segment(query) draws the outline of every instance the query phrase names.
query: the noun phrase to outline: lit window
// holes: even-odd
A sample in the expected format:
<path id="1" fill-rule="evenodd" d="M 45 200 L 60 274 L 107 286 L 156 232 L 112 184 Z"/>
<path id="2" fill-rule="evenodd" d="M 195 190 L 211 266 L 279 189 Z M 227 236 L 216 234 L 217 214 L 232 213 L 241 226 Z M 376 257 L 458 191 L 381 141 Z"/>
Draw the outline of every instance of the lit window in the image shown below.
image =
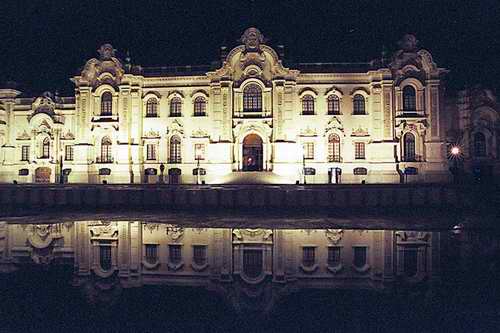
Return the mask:
<path id="1" fill-rule="evenodd" d="M 195 144 L 194 148 L 195 152 L 195 160 L 204 160 L 205 158 L 205 145 L 203 144 Z"/>
<path id="2" fill-rule="evenodd" d="M 98 158 L 98 162 L 103 163 L 110 163 L 113 161 L 112 154 L 112 142 L 110 138 L 106 136 L 101 141 L 101 151 L 100 158 Z"/>
<path id="3" fill-rule="evenodd" d="M 360 247 L 355 247 L 353 248 L 354 252 L 353 263 L 355 267 L 360 268 L 364 267 L 367 263 L 367 247 L 362 247 L 358 246 Z"/>
<path id="4" fill-rule="evenodd" d="M 194 245 L 193 248 L 193 261 L 196 265 L 201 266 L 205 264 L 207 259 L 206 253 L 207 255 L 207 246 L 201 245 Z"/>
<path id="5" fill-rule="evenodd" d="M 158 245 L 154 244 L 145 244 L 145 258 L 148 263 L 153 264 L 157 262 L 158 258 Z"/>
<path id="6" fill-rule="evenodd" d="M 154 98 L 149 98 L 146 104 L 146 117 L 156 117 L 158 116 L 157 112 L 158 104 L 157 100 Z"/>
<path id="7" fill-rule="evenodd" d="M 314 143 L 312 142 L 308 142 L 303 144 L 303 148 L 304 158 L 307 159 L 314 159 Z"/>
<path id="8" fill-rule="evenodd" d="M 255 84 L 252 84 L 245 87 L 243 94 L 243 108 L 244 112 L 262 112 L 262 92 L 260 87 Z"/>
<path id="9" fill-rule="evenodd" d="M 50 156 L 50 140 L 48 137 L 44 139 L 42 143 L 42 154 L 41 158 L 49 158 Z"/>
<path id="10" fill-rule="evenodd" d="M 173 264 L 179 264 L 182 260 L 182 256 L 181 245 L 176 244 L 172 244 L 168 246 L 169 248 L 169 262 Z"/>
<path id="11" fill-rule="evenodd" d="M 101 116 L 111 116 L 112 114 L 112 96 L 110 92 L 106 92 L 102 94 L 101 99 Z"/>
<path id="12" fill-rule="evenodd" d="M 66 145 L 65 148 L 65 160 L 68 161 L 73 161 L 74 157 L 74 152 L 73 145 Z"/>
<path id="13" fill-rule="evenodd" d="M 101 242 L 100 246 L 99 247 L 99 253 L 100 265 L 102 269 L 106 271 L 107 270 L 111 269 L 112 265 L 112 250 L 111 243 L 109 242 Z"/>
<path id="14" fill-rule="evenodd" d="M 263 266 L 263 254 L 262 250 L 245 249 L 243 253 L 243 270 L 246 276 L 250 278 L 256 278 L 260 276 L 262 272 Z"/>
<path id="15" fill-rule="evenodd" d="M 332 247 L 328 247 L 328 266 L 334 267 L 340 265 L 341 261 L 341 247 L 335 246 L 330 246 Z"/>
<path id="16" fill-rule="evenodd" d="M 479 132 L 474 135 L 474 155 L 477 157 L 485 157 L 486 155 L 486 139 L 484 134 L 480 132 Z"/>
<path id="17" fill-rule="evenodd" d="M 304 247 L 302 248 L 303 252 L 302 263 L 304 267 L 310 267 L 314 266 L 315 262 L 315 247 L 309 247 L 311 246 L 307 247 Z"/>
<path id="18" fill-rule="evenodd" d="M 365 107 L 365 99 L 362 95 L 358 94 L 355 94 L 353 98 L 353 114 L 356 115 L 362 115 L 366 114 Z"/>
<path id="19" fill-rule="evenodd" d="M 329 137 L 328 142 L 328 161 L 331 162 L 340 162 L 341 158 L 340 153 L 340 140 L 339 136 L 335 134 L 331 134 Z"/>
<path id="20" fill-rule="evenodd" d="M 147 160 L 156 160 L 157 146 L 156 144 L 148 144 L 146 145 L 147 151 Z"/>
<path id="21" fill-rule="evenodd" d="M 175 135 L 171 137 L 170 142 L 170 148 L 169 163 L 181 163 L 181 141 L 179 137 Z"/>
<path id="22" fill-rule="evenodd" d="M 415 136 L 411 133 L 406 133 L 404 136 L 404 161 L 414 161 L 416 160 L 415 149 Z"/>
<path id="23" fill-rule="evenodd" d="M 27 161 L 29 160 L 30 150 L 30 146 L 28 145 L 23 145 L 21 148 L 21 160 L 23 161 Z"/>
<path id="24" fill-rule="evenodd" d="M 355 145 L 355 159 L 365 159 L 365 143 L 361 142 L 356 142 Z"/>
<path id="25" fill-rule="evenodd" d="M 170 116 L 173 117 L 177 117 L 181 116 L 182 102 L 180 98 L 178 97 L 174 97 L 170 102 Z"/>
<path id="26" fill-rule="evenodd" d="M 339 115 L 340 113 L 340 101 L 338 96 L 334 95 L 330 95 L 327 100 L 327 104 L 328 114 L 331 115 Z"/>
<path id="27" fill-rule="evenodd" d="M 194 116 L 205 116 L 206 114 L 206 101 L 204 97 L 199 96 L 199 97 L 196 98 L 194 102 Z"/>
<path id="28" fill-rule="evenodd" d="M 305 115 L 314 115 L 314 97 L 310 95 L 307 95 L 302 98 L 302 114 Z"/>
<path id="29" fill-rule="evenodd" d="M 403 89 L 403 110 L 406 111 L 416 111 L 416 93 L 415 89 L 411 86 L 405 86 Z"/>

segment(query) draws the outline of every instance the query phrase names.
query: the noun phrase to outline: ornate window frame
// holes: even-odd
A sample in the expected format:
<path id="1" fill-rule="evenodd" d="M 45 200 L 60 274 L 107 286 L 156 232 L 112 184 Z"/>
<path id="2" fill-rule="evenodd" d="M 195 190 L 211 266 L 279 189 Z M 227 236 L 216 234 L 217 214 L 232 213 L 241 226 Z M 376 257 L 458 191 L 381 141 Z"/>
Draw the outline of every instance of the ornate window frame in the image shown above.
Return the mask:
<path id="1" fill-rule="evenodd" d="M 396 102 L 396 117 L 404 116 L 408 114 L 421 116 L 425 116 L 425 88 L 423 84 L 416 78 L 411 77 L 403 80 L 399 85 L 395 86 Z M 406 86 L 411 86 L 415 91 L 415 102 L 416 106 L 415 110 L 404 110 L 404 100 L 403 91 Z"/>
<path id="2" fill-rule="evenodd" d="M 168 117 L 182 117 L 184 114 L 184 109 L 185 99 L 183 94 L 182 93 L 177 91 L 172 91 L 167 97 L 168 113 Z M 180 110 L 179 114 L 176 114 L 172 113 L 172 102 L 176 97 L 180 102 Z"/>
<path id="3" fill-rule="evenodd" d="M 317 115 L 317 100 L 318 96 L 317 92 L 310 88 L 304 88 L 299 95 L 300 103 L 300 111 L 301 109 L 300 115 L 305 115 L 309 116 L 313 115 Z M 312 101 L 312 113 L 308 112 L 304 114 L 304 101 L 306 98 L 311 101 Z"/>
<path id="4" fill-rule="evenodd" d="M 326 114 L 329 115 L 335 116 L 342 115 L 342 106 L 343 92 L 338 89 L 334 87 L 332 88 L 326 92 L 325 96 L 326 108 Z M 329 100 L 331 96 L 336 96 L 338 99 L 339 108 L 339 112 L 337 113 L 329 113 Z"/>
<path id="5" fill-rule="evenodd" d="M 252 118 L 263 117 L 272 117 L 272 87 L 266 87 L 264 83 L 260 79 L 256 78 L 247 78 L 238 88 L 233 88 L 234 104 L 234 117 L 248 117 Z M 243 106 L 243 97 L 244 91 L 246 87 L 253 84 L 257 85 L 261 89 L 262 97 L 262 110 L 253 112 L 247 111 L 245 113 Z"/>
<path id="6" fill-rule="evenodd" d="M 93 113 L 95 117 L 102 118 L 107 118 L 114 117 L 118 116 L 118 93 L 113 86 L 108 84 L 104 84 L 95 89 L 93 94 L 95 103 L 94 104 L 94 111 Z M 102 115 L 102 98 L 105 93 L 109 93 L 111 96 L 111 114 Z"/>
<path id="7" fill-rule="evenodd" d="M 154 92 L 148 92 L 148 93 L 144 95 L 142 99 L 143 103 L 143 117 L 146 118 L 159 118 L 161 113 L 160 110 L 161 97 L 158 93 Z M 154 115 L 148 114 L 148 104 L 150 100 L 154 100 L 156 103 L 156 111 Z"/>
<path id="8" fill-rule="evenodd" d="M 351 92 L 351 102 L 352 110 L 351 115 L 356 116 L 366 116 L 370 114 L 369 101 L 369 96 L 370 96 L 364 89 L 360 88 L 356 89 Z M 355 109 L 354 105 L 355 99 L 357 95 L 361 95 L 363 97 L 364 101 L 364 113 L 355 113 Z"/>

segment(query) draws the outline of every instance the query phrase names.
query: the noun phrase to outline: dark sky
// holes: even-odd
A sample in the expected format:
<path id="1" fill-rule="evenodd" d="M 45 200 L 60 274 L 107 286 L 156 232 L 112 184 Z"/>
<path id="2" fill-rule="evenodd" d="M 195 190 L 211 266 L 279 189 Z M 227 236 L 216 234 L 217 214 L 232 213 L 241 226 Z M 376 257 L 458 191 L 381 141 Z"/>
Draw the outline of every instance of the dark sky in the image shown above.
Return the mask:
<path id="1" fill-rule="evenodd" d="M 194 1 L 74 1 L 0 0 L 0 81 L 14 80 L 20 84 L 19 89 L 31 94 L 58 90 L 64 95 L 72 95 L 73 87 L 69 79 L 90 58 L 96 56 L 96 49 L 105 42 L 111 42 L 122 56 L 126 50 L 130 51 L 133 63 L 145 66 L 209 64 L 218 58 L 219 46 L 225 42 L 232 48 L 246 27 L 255 26 L 268 38 L 271 45 L 285 44 L 287 62 L 323 62 L 368 61 L 379 56 L 384 44 L 391 53 L 397 47 L 396 43 L 404 33 L 415 33 L 421 46 L 431 51 L 438 65 L 452 70 L 447 80 L 451 90 L 478 83 L 500 92 L 500 42 L 500 0 L 464 1 L 354 1 L 259 1 L 220 1 L 216 0 Z"/>

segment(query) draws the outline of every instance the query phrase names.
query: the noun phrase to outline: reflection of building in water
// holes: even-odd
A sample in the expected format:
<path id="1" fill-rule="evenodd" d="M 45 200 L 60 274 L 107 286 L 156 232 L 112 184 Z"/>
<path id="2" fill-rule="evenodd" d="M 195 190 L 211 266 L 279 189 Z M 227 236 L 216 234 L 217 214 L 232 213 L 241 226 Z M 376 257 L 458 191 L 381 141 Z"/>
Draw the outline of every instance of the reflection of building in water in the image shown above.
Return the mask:
<path id="1" fill-rule="evenodd" d="M 0 271 L 13 271 L 22 264 L 55 264 L 59 263 L 74 264 L 74 284 L 82 287 L 89 299 L 95 301 L 117 296 L 122 288 L 137 287 L 145 285 L 163 285 L 203 287 L 220 293 L 226 297 L 240 310 L 262 309 L 271 306 L 278 297 L 290 292 L 307 289 L 368 289 L 381 290 L 393 286 L 395 282 L 410 286 L 419 282 L 431 282 L 439 278 L 440 256 L 440 235 L 436 232 L 393 231 L 381 230 L 305 229 L 300 230 L 274 229 L 185 228 L 166 224 L 131 222 L 112 222 L 91 221 L 85 222 L 44 225 L 28 225 L 0 223 Z"/>

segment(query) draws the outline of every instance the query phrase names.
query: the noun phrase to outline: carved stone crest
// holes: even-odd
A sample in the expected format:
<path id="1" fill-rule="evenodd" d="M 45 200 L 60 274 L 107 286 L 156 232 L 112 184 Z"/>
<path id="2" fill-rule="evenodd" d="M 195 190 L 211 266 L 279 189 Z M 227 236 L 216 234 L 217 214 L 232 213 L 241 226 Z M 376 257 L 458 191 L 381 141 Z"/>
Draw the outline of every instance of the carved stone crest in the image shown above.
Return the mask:
<path id="1" fill-rule="evenodd" d="M 253 27 L 249 27 L 251 28 L 246 29 L 241 38 L 241 42 L 244 43 L 245 47 L 245 51 L 255 52 L 260 51 L 260 44 L 264 42 L 265 41 L 264 37 L 258 29 Z"/>
<path id="2" fill-rule="evenodd" d="M 176 225 L 167 225 L 166 228 L 166 234 L 174 241 L 178 241 L 183 237 L 184 233 L 184 228 L 180 227 Z"/>
<path id="3" fill-rule="evenodd" d="M 273 233 L 271 229 L 233 229 L 233 241 L 240 242 L 267 242 L 272 241 L 272 237 Z"/>
<path id="4" fill-rule="evenodd" d="M 330 242 L 334 244 L 338 244 L 342 238 L 343 236 L 343 229 L 326 229 L 325 231 L 325 235 L 329 240 Z"/>

